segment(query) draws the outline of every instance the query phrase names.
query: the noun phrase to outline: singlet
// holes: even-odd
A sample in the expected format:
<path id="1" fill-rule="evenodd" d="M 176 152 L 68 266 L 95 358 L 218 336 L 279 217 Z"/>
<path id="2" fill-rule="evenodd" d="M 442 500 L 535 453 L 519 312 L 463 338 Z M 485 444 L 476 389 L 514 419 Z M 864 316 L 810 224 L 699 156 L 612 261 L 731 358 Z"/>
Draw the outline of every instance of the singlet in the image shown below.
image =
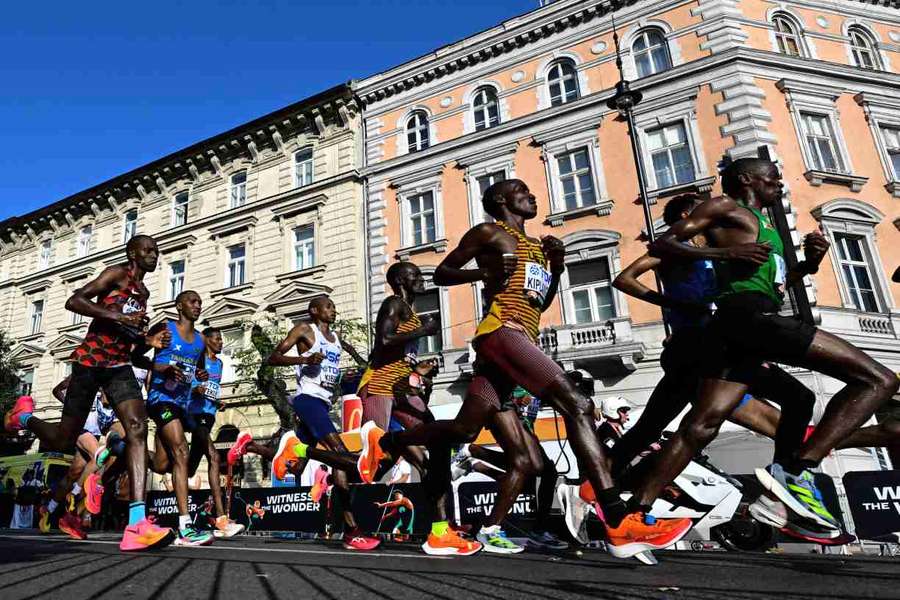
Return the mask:
<path id="1" fill-rule="evenodd" d="M 744 206 L 754 214 L 758 221 L 758 231 L 757 243 L 769 243 L 771 249 L 766 262 L 760 265 L 754 265 L 745 262 L 721 261 L 717 263 L 716 268 L 720 297 L 749 292 L 761 293 L 767 296 L 780 306 L 783 302 L 786 277 L 786 267 L 784 259 L 784 247 L 780 236 L 767 217 L 758 210 L 750 207 Z"/>
<path id="2" fill-rule="evenodd" d="M 476 329 L 476 338 L 485 335 L 505 326 L 523 330 L 533 341 L 537 341 L 543 304 L 550 287 L 551 275 L 546 268 L 546 260 L 540 243 L 530 240 L 521 232 L 502 222 L 495 223 L 517 239 L 515 254 L 518 260 L 515 272 L 510 276 L 503 289 L 494 296 L 487 314 Z"/>
<path id="3" fill-rule="evenodd" d="M 72 353 L 71 359 L 84 366 L 91 367 L 108 368 L 130 364 L 133 342 L 121 329 L 116 322 L 105 319 L 92 319 L 84 340 Z M 107 309 L 127 314 L 146 310 L 146 302 L 141 296 L 141 285 L 129 270 L 125 288 L 115 290 L 99 301 L 100 305 Z"/>
<path id="4" fill-rule="evenodd" d="M 331 332 L 334 337 L 334 342 L 328 341 L 315 324 L 309 323 L 315 335 L 315 342 L 302 356 L 308 356 L 318 352 L 325 356 L 320 365 L 296 365 L 295 370 L 298 394 L 312 396 L 320 399 L 330 406 L 334 391 L 340 377 L 340 362 L 342 350 L 337 332 Z"/>
<path id="5" fill-rule="evenodd" d="M 103 406 L 99 392 L 95 397 L 91 410 L 88 415 L 83 428 L 87 432 L 98 437 L 104 434 L 111 426 L 116 419 L 115 412 L 111 407 L 107 408 Z"/>
<path id="6" fill-rule="evenodd" d="M 188 406 L 188 414 L 208 414 L 215 415 L 217 412 L 217 403 L 221 395 L 221 381 L 222 377 L 223 361 L 219 358 L 211 359 L 207 356 L 205 362 L 205 369 L 209 375 L 207 382 L 199 382 L 195 376 L 192 382 L 190 400 Z M 195 389 L 202 386 L 205 388 L 205 395 L 199 395 L 194 393 Z"/>
<path id="7" fill-rule="evenodd" d="M 359 385 L 360 390 L 368 384 L 368 395 L 394 396 L 394 387 L 398 381 L 408 377 L 412 372 L 412 367 L 417 361 L 418 340 L 412 340 L 406 344 L 405 355 L 399 359 L 377 367 L 369 367 L 363 375 Z M 401 334 L 409 333 L 421 327 L 422 323 L 420 318 L 410 306 L 411 316 L 409 320 L 399 323 L 394 333 Z"/>
<path id="8" fill-rule="evenodd" d="M 172 337 L 169 347 L 155 351 L 154 364 L 174 365 L 180 367 L 184 372 L 187 378 L 187 383 L 179 383 L 173 379 L 167 378 L 161 373 L 154 371 L 152 375 L 148 397 L 148 404 L 167 402 L 187 408 L 190 397 L 191 386 L 198 363 L 201 359 L 205 350 L 202 336 L 199 331 L 194 331 L 194 340 L 189 343 L 180 336 L 175 320 L 170 320 L 165 324 Z"/>
<path id="9" fill-rule="evenodd" d="M 663 283 L 666 295 L 679 300 L 699 304 L 706 304 L 712 311 L 715 306 L 711 301 L 717 296 L 718 290 L 715 267 L 713 261 L 705 259 L 686 262 L 677 262 L 666 265 L 659 270 L 660 277 Z M 673 308 L 665 308 L 666 318 L 673 331 L 686 326 L 696 326 L 703 325 L 708 318 Z"/>

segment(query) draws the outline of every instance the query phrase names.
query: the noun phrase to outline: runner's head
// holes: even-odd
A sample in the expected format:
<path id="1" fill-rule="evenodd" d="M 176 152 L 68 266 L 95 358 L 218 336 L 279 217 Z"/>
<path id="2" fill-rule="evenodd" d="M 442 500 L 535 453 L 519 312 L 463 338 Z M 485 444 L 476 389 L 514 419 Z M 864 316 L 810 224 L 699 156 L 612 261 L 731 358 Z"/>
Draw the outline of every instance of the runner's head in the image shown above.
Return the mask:
<path id="1" fill-rule="evenodd" d="M 151 236 L 139 234 L 129 239 L 126 245 L 126 254 L 130 263 L 134 264 L 145 272 L 154 272 L 158 264 L 159 252 L 156 241 Z"/>
<path id="2" fill-rule="evenodd" d="M 178 294 L 175 299 L 175 306 L 178 313 L 188 319 L 189 321 L 194 322 L 199 318 L 202 307 L 202 301 L 198 293 L 192 290 L 185 290 Z"/>
<path id="3" fill-rule="evenodd" d="M 535 218 L 537 211 L 537 203 L 535 197 L 523 181 L 516 179 L 509 179 L 494 183 L 485 190 L 482 201 L 484 211 L 497 220 L 505 220 L 505 215 L 518 215 L 527 219 Z"/>
<path id="4" fill-rule="evenodd" d="M 215 355 L 221 353 L 223 345 L 223 340 L 221 332 L 218 328 L 213 327 L 205 328 L 202 333 L 205 339 L 207 348 L 209 350 Z"/>
<path id="5" fill-rule="evenodd" d="M 395 295 L 402 290 L 415 293 L 423 293 L 425 290 L 425 281 L 420 269 L 415 264 L 405 261 L 401 261 L 393 264 L 389 267 L 386 276 L 387 281 Z"/>
<path id="6" fill-rule="evenodd" d="M 775 164 L 771 161 L 759 158 L 742 158 L 736 160 L 728 165 L 721 174 L 723 190 L 727 195 L 736 200 L 746 200 L 754 196 L 762 206 L 771 206 L 780 200 L 783 194 L 783 185 L 780 172 Z"/>
<path id="7" fill-rule="evenodd" d="M 401 491 L 397 490 L 398 491 L 394 491 L 393 496 L 395 500 L 400 500 L 403 498 L 403 494 Z"/>
<path id="8" fill-rule="evenodd" d="M 331 324 L 335 323 L 337 311 L 333 301 L 328 296 L 323 296 L 312 299 L 308 306 L 308 310 L 313 321 Z"/>
<path id="9" fill-rule="evenodd" d="M 666 225 L 670 227 L 679 221 L 687 217 L 701 201 L 698 195 L 691 193 L 678 195 L 667 202 L 663 213 L 663 218 Z"/>

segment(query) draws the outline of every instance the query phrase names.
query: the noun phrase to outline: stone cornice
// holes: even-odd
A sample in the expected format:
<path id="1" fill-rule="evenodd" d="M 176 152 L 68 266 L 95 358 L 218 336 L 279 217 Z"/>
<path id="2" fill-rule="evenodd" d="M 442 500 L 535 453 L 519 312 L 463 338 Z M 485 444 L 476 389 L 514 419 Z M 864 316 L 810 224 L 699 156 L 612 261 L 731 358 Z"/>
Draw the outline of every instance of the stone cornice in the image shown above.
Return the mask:
<path id="1" fill-rule="evenodd" d="M 226 222 L 211 226 L 208 230 L 211 238 L 219 238 L 232 233 L 249 229 L 255 226 L 258 220 L 254 215 L 245 215 L 238 218 L 229 220 Z"/>

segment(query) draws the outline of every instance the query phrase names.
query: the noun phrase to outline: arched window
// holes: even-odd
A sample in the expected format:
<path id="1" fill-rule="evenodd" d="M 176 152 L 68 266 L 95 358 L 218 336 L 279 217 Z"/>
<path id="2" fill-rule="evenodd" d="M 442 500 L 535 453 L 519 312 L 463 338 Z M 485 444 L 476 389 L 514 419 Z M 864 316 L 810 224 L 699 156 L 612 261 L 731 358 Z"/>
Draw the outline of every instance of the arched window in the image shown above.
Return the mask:
<path id="1" fill-rule="evenodd" d="M 473 99 L 473 110 L 474 114 L 475 130 L 478 131 L 498 125 L 500 123 L 498 98 L 495 90 L 492 87 L 486 86 L 477 90 Z"/>
<path id="2" fill-rule="evenodd" d="M 579 96 L 579 92 L 577 75 L 574 64 L 569 61 L 560 61 L 553 64 L 549 69 L 547 78 L 548 82 L 551 106 L 561 105 L 576 100 Z"/>
<path id="3" fill-rule="evenodd" d="M 776 13 L 772 18 L 772 23 L 774 28 L 776 44 L 780 53 L 791 56 L 803 56 L 803 49 L 798 28 L 793 19 L 784 13 Z"/>
<path id="4" fill-rule="evenodd" d="M 852 55 L 856 66 L 866 69 L 881 69 L 875 41 L 871 33 L 862 27 L 858 26 L 852 26 L 848 30 Z"/>
<path id="5" fill-rule="evenodd" d="M 635 67 L 638 77 L 645 77 L 668 70 L 672 67 L 672 63 L 667 42 L 662 31 L 656 28 L 647 28 L 638 33 L 632 45 L 632 50 Z"/>
<path id="6" fill-rule="evenodd" d="M 407 121 L 406 128 L 407 133 L 408 149 L 410 153 L 423 150 L 429 147 L 429 124 L 427 115 L 422 111 L 416 111 L 410 115 Z"/>

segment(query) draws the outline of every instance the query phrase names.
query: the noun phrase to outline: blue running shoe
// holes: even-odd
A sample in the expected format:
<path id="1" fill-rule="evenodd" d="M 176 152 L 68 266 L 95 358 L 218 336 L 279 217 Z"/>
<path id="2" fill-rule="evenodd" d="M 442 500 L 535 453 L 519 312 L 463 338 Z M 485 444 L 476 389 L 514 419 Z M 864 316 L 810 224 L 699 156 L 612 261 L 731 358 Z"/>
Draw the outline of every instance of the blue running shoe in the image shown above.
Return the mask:
<path id="1" fill-rule="evenodd" d="M 841 530 L 841 525 L 824 505 L 822 496 L 815 484 L 813 475 L 808 469 L 797 475 L 785 471 L 783 467 L 776 462 L 765 469 L 756 468 L 755 473 L 762 485 L 784 503 L 787 508 L 798 516 L 805 518 L 822 527 L 833 530 Z"/>

